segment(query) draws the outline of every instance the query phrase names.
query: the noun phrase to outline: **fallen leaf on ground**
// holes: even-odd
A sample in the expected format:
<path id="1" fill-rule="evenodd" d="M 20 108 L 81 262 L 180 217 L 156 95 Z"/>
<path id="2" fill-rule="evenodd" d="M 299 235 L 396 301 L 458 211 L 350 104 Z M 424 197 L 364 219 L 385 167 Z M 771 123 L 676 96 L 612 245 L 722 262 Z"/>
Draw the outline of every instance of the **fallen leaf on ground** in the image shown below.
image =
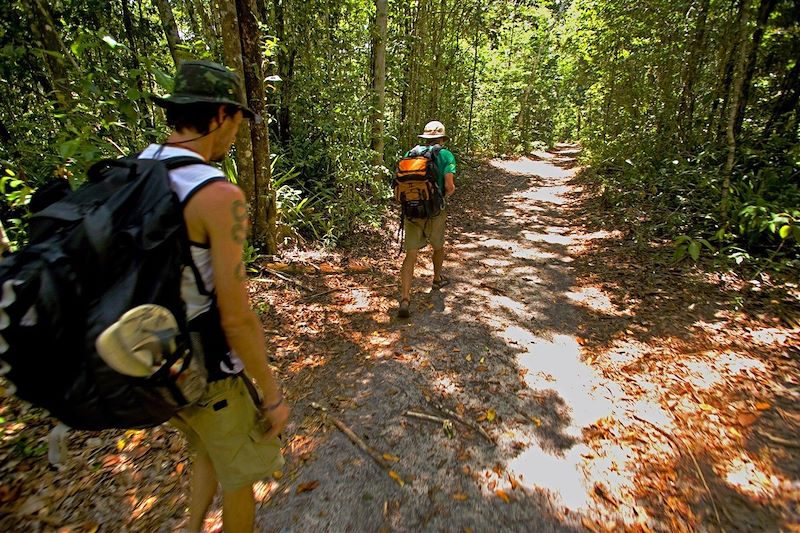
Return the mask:
<path id="1" fill-rule="evenodd" d="M 485 365 L 481 364 L 476 367 L 476 371 L 480 372 L 484 372 L 488 371 L 488 367 Z"/>
<path id="2" fill-rule="evenodd" d="M 701 403 L 699 406 L 701 410 L 709 412 L 713 411 L 716 409 L 714 407 L 710 405 L 705 403 Z"/>
<path id="3" fill-rule="evenodd" d="M 496 412 L 494 408 L 491 408 L 487 411 L 486 416 L 486 420 L 490 422 L 492 422 L 496 417 Z"/>
<path id="4" fill-rule="evenodd" d="M 457 493 L 453 494 L 452 498 L 457 501 L 464 501 L 468 500 L 468 495 L 458 492 L 460 493 Z"/>
<path id="5" fill-rule="evenodd" d="M 771 408 L 770 404 L 766 402 L 759 402 L 755 404 L 755 408 L 760 411 L 767 410 Z"/>
<path id="6" fill-rule="evenodd" d="M 542 423 L 541 419 L 537 418 L 539 417 L 531 416 L 530 419 L 537 427 L 541 427 Z"/>
<path id="7" fill-rule="evenodd" d="M 399 457 L 388 453 L 384 453 L 382 457 L 387 461 L 393 462 L 397 462 L 401 459 Z"/>
<path id="8" fill-rule="evenodd" d="M 506 503 L 510 503 L 511 499 L 506 492 L 501 489 L 497 489 L 494 493 Z"/>
<path id="9" fill-rule="evenodd" d="M 465 358 L 465 359 L 467 362 L 471 362 L 472 360 L 472 354 L 467 354 Z"/>
<path id="10" fill-rule="evenodd" d="M 298 485 L 296 490 L 296 494 L 300 494 L 306 492 L 312 491 L 319 486 L 319 480 L 313 480 L 308 482 L 302 483 Z"/>
<path id="11" fill-rule="evenodd" d="M 452 352 L 457 353 L 461 352 L 460 348 L 454 348 L 453 347 Z"/>
<path id="12" fill-rule="evenodd" d="M 747 427 L 753 424 L 758 418 L 758 416 L 752 413 L 741 413 L 737 416 L 737 420 L 740 425 Z"/>
<path id="13" fill-rule="evenodd" d="M 398 473 L 392 470 L 388 470 L 388 475 L 393 479 L 402 487 L 405 483 Z"/>

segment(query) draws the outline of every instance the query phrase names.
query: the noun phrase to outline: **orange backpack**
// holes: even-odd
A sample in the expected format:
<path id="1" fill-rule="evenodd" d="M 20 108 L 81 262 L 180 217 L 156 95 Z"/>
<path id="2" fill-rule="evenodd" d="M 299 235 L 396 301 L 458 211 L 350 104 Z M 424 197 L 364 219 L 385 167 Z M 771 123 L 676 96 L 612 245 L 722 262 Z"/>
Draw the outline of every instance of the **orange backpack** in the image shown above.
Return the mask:
<path id="1" fill-rule="evenodd" d="M 393 185 L 395 198 L 401 205 L 401 217 L 411 219 L 429 219 L 440 214 L 444 204 L 444 198 L 438 184 L 438 169 L 436 161 L 441 148 L 438 144 L 430 147 L 415 148 L 405 157 L 399 160 Z"/>

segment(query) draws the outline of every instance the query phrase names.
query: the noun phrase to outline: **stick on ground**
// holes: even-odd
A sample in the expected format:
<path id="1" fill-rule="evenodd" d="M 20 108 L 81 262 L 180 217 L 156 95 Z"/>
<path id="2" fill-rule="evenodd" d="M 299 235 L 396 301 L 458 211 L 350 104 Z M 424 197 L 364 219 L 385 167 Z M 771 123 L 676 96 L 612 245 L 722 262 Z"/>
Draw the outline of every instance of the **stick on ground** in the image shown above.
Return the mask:
<path id="1" fill-rule="evenodd" d="M 435 406 L 439 411 L 456 420 L 462 424 L 478 432 L 488 441 L 495 447 L 496 443 L 489 433 L 484 430 L 480 425 L 464 418 L 457 413 L 444 407 L 440 404 L 436 404 Z"/>
<path id="2" fill-rule="evenodd" d="M 365 453 L 371 457 L 380 467 L 387 471 L 391 468 L 388 462 L 376 451 L 368 445 L 359 437 L 346 425 L 335 417 L 328 415 L 328 417 L 335 426 L 343 433 L 358 447 Z"/>
<path id="3" fill-rule="evenodd" d="M 450 420 L 443 418 L 424 413 L 412 411 L 406 411 L 404 414 L 405 416 L 438 423 L 445 423 Z"/>

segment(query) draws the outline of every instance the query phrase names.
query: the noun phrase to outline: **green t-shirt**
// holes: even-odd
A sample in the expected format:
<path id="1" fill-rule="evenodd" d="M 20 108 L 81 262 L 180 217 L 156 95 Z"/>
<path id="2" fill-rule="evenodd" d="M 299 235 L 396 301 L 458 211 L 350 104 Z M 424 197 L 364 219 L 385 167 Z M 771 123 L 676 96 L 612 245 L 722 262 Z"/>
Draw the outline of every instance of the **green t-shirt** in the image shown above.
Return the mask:
<path id="1" fill-rule="evenodd" d="M 444 192 L 445 188 L 445 175 L 448 173 L 452 173 L 455 180 L 456 168 L 456 161 L 454 155 L 447 148 L 441 148 L 437 157 L 438 183 L 441 191 Z M 418 145 L 404 155 L 407 156 L 414 151 L 420 151 L 427 147 L 422 145 Z"/>

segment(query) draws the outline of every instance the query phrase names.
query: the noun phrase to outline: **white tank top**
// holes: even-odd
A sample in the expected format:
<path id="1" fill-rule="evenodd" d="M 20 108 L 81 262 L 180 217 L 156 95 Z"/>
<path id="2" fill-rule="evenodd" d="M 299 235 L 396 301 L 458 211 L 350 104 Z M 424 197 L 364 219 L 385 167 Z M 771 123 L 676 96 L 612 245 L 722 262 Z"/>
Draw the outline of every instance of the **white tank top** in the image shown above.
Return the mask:
<path id="1" fill-rule="evenodd" d="M 227 180 L 222 171 L 204 163 L 202 156 L 191 150 L 179 147 L 151 144 L 137 157 L 141 159 L 153 159 L 162 160 L 177 157 L 193 157 L 198 159 L 199 165 L 188 165 L 170 171 L 171 187 L 184 206 L 198 190 L 209 181 Z M 187 321 L 192 319 L 207 311 L 213 303 L 210 295 L 214 292 L 213 274 L 209 244 L 190 242 L 191 256 L 207 294 L 200 292 L 195 274 L 190 266 L 184 266 L 182 274 L 181 295 L 186 307 Z M 227 373 L 239 373 L 243 368 L 241 361 L 231 352 L 232 369 L 222 364 L 221 369 Z"/>

